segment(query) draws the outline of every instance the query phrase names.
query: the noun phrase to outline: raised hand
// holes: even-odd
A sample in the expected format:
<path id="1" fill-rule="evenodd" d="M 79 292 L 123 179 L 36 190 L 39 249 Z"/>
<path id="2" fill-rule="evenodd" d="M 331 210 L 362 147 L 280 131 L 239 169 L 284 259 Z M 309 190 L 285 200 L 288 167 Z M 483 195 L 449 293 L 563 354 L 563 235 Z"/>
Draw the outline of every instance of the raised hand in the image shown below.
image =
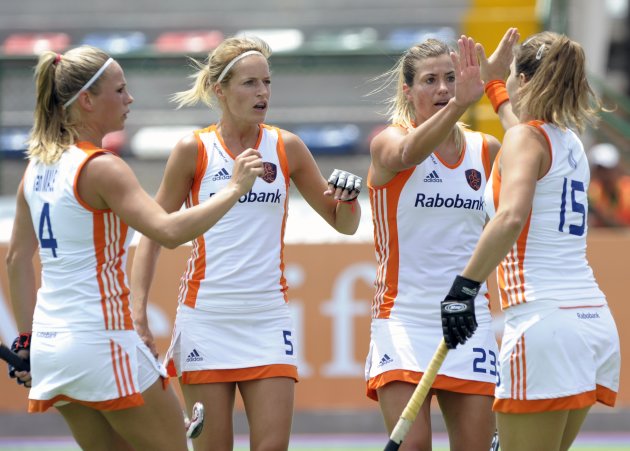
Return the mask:
<path id="1" fill-rule="evenodd" d="M 451 54 L 451 58 L 454 64 L 456 81 L 455 82 L 455 104 L 462 106 L 469 106 L 476 102 L 483 96 L 484 90 L 484 85 L 480 73 L 480 68 L 475 49 L 475 43 L 472 38 L 462 35 L 458 41 L 459 55 L 453 52 Z"/>
<path id="2" fill-rule="evenodd" d="M 489 58 L 486 57 L 485 50 L 482 44 L 477 43 L 475 47 L 480 66 L 482 80 L 486 83 L 492 80 L 505 80 L 509 72 L 510 65 L 513 58 L 513 49 L 520 38 L 517 28 L 509 28 L 504 35 L 496 49 Z"/>
<path id="3" fill-rule="evenodd" d="M 246 194 L 252 187 L 256 178 L 263 175 L 263 163 L 261 155 L 258 150 L 249 148 L 236 157 L 232 177 L 230 183 L 234 184 L 240 194 Z"/>

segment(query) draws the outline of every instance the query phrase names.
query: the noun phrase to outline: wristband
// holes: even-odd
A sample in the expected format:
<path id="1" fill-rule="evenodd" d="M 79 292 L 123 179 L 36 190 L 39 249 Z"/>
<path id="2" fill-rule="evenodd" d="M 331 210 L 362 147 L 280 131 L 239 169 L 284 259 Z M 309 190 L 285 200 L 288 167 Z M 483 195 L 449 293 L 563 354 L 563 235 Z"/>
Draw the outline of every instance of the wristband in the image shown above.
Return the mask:
<path id="1" fill-rule="evenodd" d="M 18 335 L 13 342 L 11 347 L 12 351 L 17 352 L 21 350 L 30 350 L 31 332 L 23 332 Z"/>
<path id="2" fill-rule="evenodd" d="M 351 206 L 351 210 L 354 214 L 355 209 L 356 201 L 357 203 L 358 196 L 350 200 L 343 200 L 339 199 L 337 200 L 337 204 L 347 204 Z"/>
<path id="3" fill-rule="evenodd" d="M 492 80 L 485 84 L 485 92 L 493 107 L 495 113 L 498 113 L 499 107 L 504 103 L 509 100 L 508 92 L 507 91 L 505 81 L 501 80 Z"/>

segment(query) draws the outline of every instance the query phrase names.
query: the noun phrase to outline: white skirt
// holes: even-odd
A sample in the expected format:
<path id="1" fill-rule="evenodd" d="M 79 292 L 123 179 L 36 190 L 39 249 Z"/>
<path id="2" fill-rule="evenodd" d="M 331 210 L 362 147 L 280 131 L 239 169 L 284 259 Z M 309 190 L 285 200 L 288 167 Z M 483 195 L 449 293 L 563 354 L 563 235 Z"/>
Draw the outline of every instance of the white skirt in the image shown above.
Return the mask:
<path id="1" fill-rule="evenodd" d="M 496 390 L 495 411 L 509 413 L 526 413 L 559 410 L 570 410 L 589 406 L 598 401 L 608 405 L 614 405 L 619 385 L 620 365 L 620 355 L 619 338 L 614 320 L 607 305 L 592 307 L 551 307 L 547 304 L 540 306 L 533 303 L 507 309 L 505 327 L 500 356 L 500 381 Z"/>
<path id="2" fill-rule="evenodd" d="M 442 337 L 441 327 L 424 327 L 390 319 L 372 319 L 370 349 L 366 360 L 365 375 L 368 386 L 367 393 L 370 398 L 377 399 L 376 390 L 386 383 L 398 380 L 417 384 L 416 376 L 409 377 L 409 373 L 424 373 L 439 344 Z M 473 394 L 492 395 L 497 378 L 498 348 L 491 321 L 480 322 L 472 337 L 463 345 L 458 345 L 456 349 L 449 351 L 438 373 L 434 387 L 451 391 Z"/>
<path id="3" fill-rule="evenodd" d="M 172 341 L 166 356 L 166 362 L 170 376 L 184 376 L 183 381 L 186 384 L 191 372 L 209 373 L 227 370 L 252 369 L 251 374 L 232 371 L 233 380 L 246 380 L 264 377 L 283 376 L 297 378 L 297 365 L 295 336 L 288 304 L 263 307 L 240 312 L 230 311 L 207 311 L 191 308 L 182 304 L 178 307 Z M 275 370 L 259 372 L 260 367 L 275 367 Z M 213 382 L 215 376 L 209 375 L 205 382 Z M 222 377 L 220 380 L 231 380 Z"/>
<path id="4" fill-rule="evenodd" d="M 44 411 L 53 405 L 58 406 L 70 402 L 79 402 L 101 410 L 114 410 L 131 407 L 143 404 L 141 393 L 149 388 L 160 376 L 167 377 L 165 369 L 154 357 L 135 331 L 56 332 L 34 331 L 30 350 L 32 385 L 29 395 L 29 411 Z"/>

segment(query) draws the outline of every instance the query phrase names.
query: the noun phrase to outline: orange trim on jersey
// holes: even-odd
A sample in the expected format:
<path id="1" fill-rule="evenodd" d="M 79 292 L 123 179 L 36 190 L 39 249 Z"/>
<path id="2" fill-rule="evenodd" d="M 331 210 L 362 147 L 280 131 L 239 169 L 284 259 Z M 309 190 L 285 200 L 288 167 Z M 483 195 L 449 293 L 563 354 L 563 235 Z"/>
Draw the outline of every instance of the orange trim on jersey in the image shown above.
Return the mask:
<path id="1" fill-rule="evenodd" d="M 214 131 L 221 145 L 226 152 L 230 155 L 232 159 L 235 159 L 236 157 L 232 151 L 227 147 L 221 135 L 218 131 L 216 124 L 210 128 L 210 131 Z M 261 142 L 262 141 L 264 124 L 258 124 L 259 129 L 258 136 L 255 144 L 253 148 L 258 149 Z"/>
<path id="2" fill-rule="evenodd" d="M 504 413 L 514 413 L 518 414 L 529 413 L 537 413 L 564 410 L 575 410 L 594 405 L 597 401 L 612 408 L 615 405 L 617 393 L 601 385 L 597 385 L 595 390 L 569 396 L 557 398 L 532 400 L 500 399 L 495 399 L 493 406 L 493 411 Z"/>
<path id="3" fill-rule="evenodd" d="M 124 269 L 122 265 L 125 253 L 125 243 L 128 227 L 112 211 L 100 211 L 93 213 L 93 227 L 94 251 L 96 262 L 96 278 L 99 288 L 105 330 L 133 330 L 133 325 L 130 313 L 129 296 L 130 291 L 125 282 Z"/>
<path id="4" fill-rule="evenodd" d="M 233 159 L 237 158 L 235 156 L 226 145 L 221 135 L 218 131 L 216 125 L 212 127 L 212 131 L 215 133 L 220 144 L 232 159 Z"/>
<path id="5" fill-rule="evenodd" d="M 521 336 L 515 346 L 509 360 L 510 364 L 511 396 L 514 399 L 520 399 L 525 400 L 527 399 L 526 386 L 527 377 L 526 372 L 526 364 L 525 341 L 524 336 Z"/>
<path id="6" fill-rule="evenodd" d="M 263 135 L 263 130 L 265 126 L 264 124 L 259 124 L 259 132 L 258 136 L 254 149 L 258 149 L 262 141 Z"/>
<path id="7" fill-rule="evenodd" d="M 287 191 L 288 192 L 290 181 L 290 173 L 288 159 L 286 152 L 286 150 L 280 129 L 273 127 L 267 127 L 276 130 L 278 137 L 278 141 L 277 148 L 279 161 L 285 180 Z"/>
<path id="8" fill-rule="evenodd" d="M 135 393 L 135 394 L 111 400 L 91 402 L 92 401 L 84 401 L 72 398 L 65 395 L 59 395 L 49 400 L 37 400 L 29 399 L 28 410 L 29 413 L 41 413 L 46 411 L 56 403 L 62 401 L 84 405 L 97 410 L 106 411 L 113 411 L 131 408 L 141 406 L 144 404 L 144 399 L 140 393 Z"/>
<path id="9" fill-rule="evenodd" d="M 165 367 L 168 375 L 170 377 L 176 377 L 178 376 L 176 366 L 175 368 L 175 363 L 173 358 L 169 358 L 166 363 Z"/>
<path id="10" fill-rule="evenodd" d="M 281 276 L 280 280 L 281 290 L 283 294 L 285 302 L 289 303 L 288 294 L 288 285 L 285 276 L 284 247 L 284 240 L 286 225 L 288 214 L 289 190 L 290 181 L 288 159 L 286 154 L 286 150 L 280 129 L 265 126 L 266 128 L 275 130 L 278 138 L 276 148 L 278 158 L 285 182 L 285 197 L 283 217 L 280 234 L 280 270 Z"/>
<path id="11" fill-rule="evenodd" d="M 501 304 L 503 309 L 527 302 L 525 295 L 524 264 L 526 251 L 528 234 L 531 222 L 531 210 L 526 222 L 516 242 L 501 263 L 498 269 L 498 283 L 501 296 Z"/>
<path id="12" fill-rule="evenodd" d="M 87 157 L 79 166 L 76 172 L 73 182 L 73 192 L 76 200 L 82 207 L 91 212 L 98 212 L 111 211 L 109 208 L 101 210 L 91 207 L 80 195 L 78 189 L 78 181 L 81 173 L 86 164 L 94 158 L 103 154 L 112 152 L 95 147 L 92 143 L 86 142 L 79 142 L 75 145 L 82 150 L 87 156 Z"/>
<path id="13" fill-rule="evenodd" d="M 451 165 L 446 163 L 437 152 L 433 152 L 433 153 L 444 166 L 450 169 L 454 169 L 458 167 L 462 162 L 464 158 L 465 154 L 467 150 L 467 143 L 464 137 L 463 148 L 463 149 L 460 154 L 459 158 L 455 164 Z"/>
<path id="14" fill-rule="evenodd" d="M 494 383 L 461 379 L 439 374 L 438 373 L 432 386 L 432 390 L 443 390 L 458 393 L 476 395 L 494 396 L 495 387 Z M 414 385 L 418 385 L 424 373 L 407 370 L 392 370 L 380 374 L 368 380 L 366 392 L 367 397 L 378 402 L 378 397 L 377 390 L 391 382 L 406 382 Z"/>
<path id="15" fill-rule="evenodd" d="M 182 373 L 182 384 L 198 384 L 228 382 L 237 382 L 278 377 L 285 377 L 294 379 L 297 383 L 298 379 L 297 367 L 293 365 L 283 364 L 273 364 L 247 368 L 207 370 L 197 371 L 186 371 Z"/>
<path id="16" fill-rule="evenodd" d="M 482 143 L 481 156 L 485 174 L 487 181 L 490 177 L 492 168 L 492 164 L 490 160 L 490 155 L 489 146 L 485 134 L 480 133 L 482 139 Z"/>
<path id="17" fill-rule="evenodd" d="M 527 122 L 527 124 L 537 129 L 544 137 L 547 143 L 547 149 L 550 158 L 550 162 L 549 166 L 543 175 L 537 179 L 540 180 L 546 176 L 551 169 L 553 162 L 553 158 L 552 145 L 549 137 L 547 133 L 542 126 L 545 122 L 538 120 L 534 120 Z"/>
<path id="18" fill-rule="evenodd" d="M 530 211 L 525 225 L 516 242 L 497 268 L 497 281 L 501 304 L 502 309 L 527 302 L 525 295 L 524 264 L 529 230 L 531 224 L 532 214 Z M 492 179 L 493 199 L 495 211 L 499 209 L 501 185 L 500 164 L 500 160 L 502 149 L 500 149 L 495 159 L 493 170 L 491 174 Z"/>
<path id="19" fill-rule="evenodd" d="M 397 209 L 400 196 L 404 186 L 415 170 L 415 166 L 397 174 L 393 179 L 381 186 L 373 186 L 368 180 L 369 196 L 372 211 L 374 230 L 374 239 L 377 262 L 377 271 L 375 283 L 375 293 L 372 303 L 372 318 L 389 318 L 392 309 L 398 292 L 399 262 L 399 249 L 397 215 Z"/>
<path id="20" fill-rule="evenodd" d="M 131 369 L 130 360 L 129 356 L 120 345 L 111 340 L 110 341 L 110 351 L 112 363 L 112 366 L 118 390 L 119 397 L 123 397 L 131 395 L 137 392 L 133 379 L 133 373 Z"/>
<path id="21" fill-rule="evenodd" d="M 203 234 L 193 240 L 191 254 L 188 260 L 186 270 L 181 279 L 178 297 L 179 301 L 192 308 L 195 308 L 198 292 L 200 288 L 201 281 L 204 277 L 206 269 L 206 264 L 205 239 Z M 198 149 L 195 173 L 191 187 L 185 203 L 187 208 L 200 204 L 199 195 L 202 181 L 208 165 L 208 155 L 202 140 L 199 135 L 201 133 L 209 133 L 213 132 L 218 136 L 215 124 L 202 130 L 197 130 L 193 133 L 197 142 Z"/>

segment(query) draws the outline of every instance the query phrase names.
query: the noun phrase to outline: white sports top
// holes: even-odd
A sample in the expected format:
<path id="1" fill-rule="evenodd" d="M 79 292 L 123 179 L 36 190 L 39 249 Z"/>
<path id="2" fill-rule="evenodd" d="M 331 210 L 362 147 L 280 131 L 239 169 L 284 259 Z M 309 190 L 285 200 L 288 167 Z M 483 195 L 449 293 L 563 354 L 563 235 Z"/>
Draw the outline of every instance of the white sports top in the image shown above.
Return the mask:
<path id="1" fill-rule="evenodd" d="M 47 165 L 34 161 L 29 163 L 24 176 L 24 195 L 29 206 L 35 232 L 39 241 L 39 254 L 42 266 L 41 287 L 38 291 L 32 330 L 56 331 L 133 330 L 129 301 L 129 290 L 125 272 L 126 264 L 126 250 L 133 233 L 111 210 L 94 210 L 78 196 L 77 183 L 81 169 L 90 159 L 107 151 L 94 147 L 91 143 L 80 142 L 66 150 L 55 164 Z"/>
<path id="2" fill-rule="evenodd" d="M 521 304 L 542 301 L 554 301 L 569 305 L 606 305 L 606 300 L 596 282 L 586 257 L 586 244 L 588 201 L 587 195 L 590 178 L 589 165 L 581 142 L 575 133 L 538 121 L 533 121 L 528 124 L 537 128 L 546 138 L 551 156 L 551 168 L 537 183 L 531 212 L 527 222 L 513 247 L 497 269 L 497 277 L 503 310 Z M 501 156 L 497 156 L 485 194 L 489 217 L 494 216 L 498 207 L 501 182 L 498 165 Z"/>
<path id="3" fill-rule="evenodd" d="M 385 185 L 373 186 L 367 177 L 373 218 L 376 254 L 378 266 L 375 284 L 376 290 L 372 305 L 372 318 L 389 318 L 429 325 L 440 325 L 440 303 L 447 293 L 455 276 L 461 272 L 473 251 L 486 221 L 483 192 L 490 169 L 489 155 L 485 138 L 481 133 L 466 131 L 464 149 L 457 164 L 447 165 L 435 152 L 416 166 L 399 173 Z M 476 301 L 478 320 L 489 319 L 487 290 L 484 284 Z"/>
<path id="4" fill-rule="evenodd" d="M 191 307 L 206 310 L 226 310 L 261 307 L 267 308 L 274 303 L 283 304 L 286 300 L 287 285 L 284 277 L 283 240 L 287 215 L 289 176 L 284 146 L 278 129 L 261 124 L 258 141 L 255 147 L 262 155 L 265 172 L 263 178 L 257 178 L 251 190 L 240 198 L 234 207 L 211 228 L 193 242 L 193 248 L 180 284 L 178 301 Z M 199 204 L 213 195 L 228 183 L 232 175 L 235 157 L 225 145 L 216 128 L 215 124 L 204 129 L 195 131 L 198 142 L 197 166 L 192 187 L 186 201 L 187 207 Z"/>

